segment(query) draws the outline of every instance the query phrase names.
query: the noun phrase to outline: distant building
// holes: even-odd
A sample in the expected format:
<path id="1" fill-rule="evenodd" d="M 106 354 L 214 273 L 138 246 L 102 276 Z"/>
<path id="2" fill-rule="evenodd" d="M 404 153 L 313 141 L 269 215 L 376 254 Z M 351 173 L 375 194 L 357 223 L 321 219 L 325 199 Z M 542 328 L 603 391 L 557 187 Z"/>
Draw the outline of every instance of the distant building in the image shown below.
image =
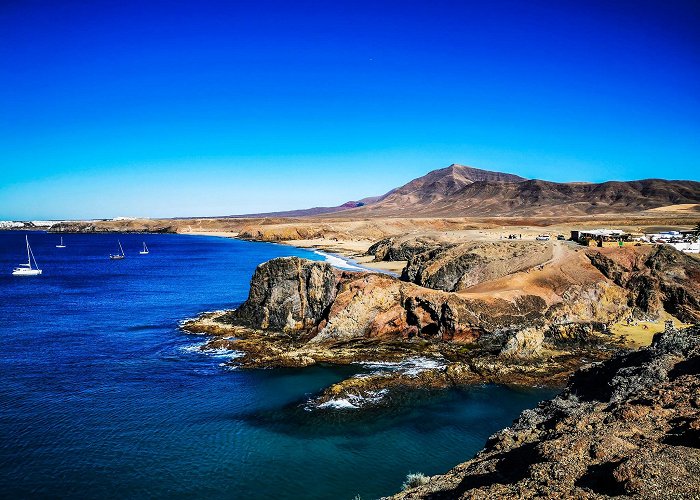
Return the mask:
<path id="1" fill-rule="evenodd" d="M 664 232 L 645 234 L 643 239 L 649 242 L 659 244 L 666 244 L 673 247 L 678 250 L 687 253 L 700 253 L 700 238 L 695 231 L 662 231 Z"/>
<path id="2" fill-rule="evenodd" d="M 619 244 L 621 242 L 630 241 L 630 235 L 621 230 L 613 229 L 592 229 L 590 230 L 571 230 L 571 240 L 584 245 L 607 246 L 612 246 L 611 243 Z"/>

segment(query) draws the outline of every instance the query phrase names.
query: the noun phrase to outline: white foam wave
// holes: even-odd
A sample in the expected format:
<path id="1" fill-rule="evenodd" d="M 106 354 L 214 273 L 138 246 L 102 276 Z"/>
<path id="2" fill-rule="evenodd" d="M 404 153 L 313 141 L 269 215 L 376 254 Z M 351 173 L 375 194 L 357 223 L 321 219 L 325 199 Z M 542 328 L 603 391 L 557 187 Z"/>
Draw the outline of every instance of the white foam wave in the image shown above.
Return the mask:
<path id="1" fill-rule="evenodd" d="M 218 358 L 225 358 L 230 360 L 242 357 L 246 354 L 237 350 L 221 348 L 214 348 L 208 349 L 204 347 L 209 343 L 205 341 L 186 346 L 180 348 L 181 351 L 187 353 L 193 353 L 205 355 Z"/>
<path id="2" fill-rule="evenodd" d="M 359 364 L 368 369 L 372 370 L 373 374 L 380 374 L 383 372 L 399 372 L 411 376 L 415 376 L 424 371 L 429 370 L 442 368 L 446 366 L 446 362 L 439 359 L 423 357 L 413 357 L 397 362 L 360 362 Z"/>
<path id="3" fill-rule="evenodd" d="M 315 250 L 314 253 L 320 256 L 324 257 L 325 261 L 334 267 L 342 269 L 349 270 L 366 271 L 367 269 L 354 264 L 340 257 L 317 250 Z"/>
<path id="4" fill-rule="evenodd" d="M 389 391 L 385 389 L 374 391 L 368 391 L 361 395 L 357 394 L 351 394 L 343 398 L 332 399 L 314 406 L 320 409 L 328 409 L 347 410 L 358 409 L 369 404 L 376 404 L 380 402 Z"/>

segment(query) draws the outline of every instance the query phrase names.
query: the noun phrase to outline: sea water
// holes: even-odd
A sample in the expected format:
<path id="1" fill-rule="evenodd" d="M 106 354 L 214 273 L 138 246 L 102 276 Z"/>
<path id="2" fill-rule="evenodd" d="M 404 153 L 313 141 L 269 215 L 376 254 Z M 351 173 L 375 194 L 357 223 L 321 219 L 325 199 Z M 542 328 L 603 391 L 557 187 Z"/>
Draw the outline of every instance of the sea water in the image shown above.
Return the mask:
<path id="1" fill-rule="evenodd" d="M 514 390 L 493 385 L 460 390 L 413 393 L 379 409 L 309 409 L 308 402 L 326 386 L 375 367 L 368 365 L 275 370 L 235 370 L 228 365 L 236 352 L 200 352 L 203 337 L 184 333 L 177 324 L 201 312 L 234 307 L 246 299 L 254 267 L 270 258 L 293 255 L 318 260 L 325 256 L 287 246 L 189 235 L 122 235 L 106 234 L 64 235 L 65 249 L 57 249 L 59 235 L 29 232 L 29 240 L 43 275 L 36 277 L 13 277 L 10 270 L 26 259 L 24 232 L 0 232 L 0 497 L 146 498 L 354 498 L 374 498 L 398 491 L 407 472 L 443 473 L 480 450 L 490 433 L 510 424 L 520 411 L 553 394 L 551 390 Z M 120 239 L 127 257 L 113 262 L 107 255 L 117 252 Z M 138 255 L 145 240 L 151 254 Z"/>

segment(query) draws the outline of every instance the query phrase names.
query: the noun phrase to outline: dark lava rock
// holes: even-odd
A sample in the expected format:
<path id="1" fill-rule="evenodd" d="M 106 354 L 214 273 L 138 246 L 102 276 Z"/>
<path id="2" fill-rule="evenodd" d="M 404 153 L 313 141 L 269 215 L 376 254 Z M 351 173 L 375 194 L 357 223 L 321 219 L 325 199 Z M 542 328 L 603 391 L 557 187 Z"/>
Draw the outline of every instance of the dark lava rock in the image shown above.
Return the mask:
<path id="1" fill-rule="evenodd" d="M 540 404 L 537 409 L 524 411 L 513 425 L 493 435 L 482 450 L 473 459 L 458 466 L 443 476 L 433 476 L 426 485 L 399 493 L 395 498 L 410 499 L 498 498 L 603 498 L 614 496 L 625 498 L 699 498 L 700 492 L 700 325 L 678 331 L 668 325 L 665 333 L 657 334 L 651 347 L 620 355 L 576 372 L 561 395 Z"/>
<path id="2" fill-rule="evenodd" d="M 656 318 L 663 309 L 684 322 L 692 323 L 700 321 L 700 262 L 693 258 L 667 245 L 658 245 L 631 255 L 625 252 L 591 250 L 588 254 L 591 263 L 613 282 L 629 291 L 629 305 L 637 308 L 640 314 Z"/>
<path id="3" fill-rule="evenodd" d="M 240 324 L 262 330 L 289 331 L 302 331 L 316 325 L 336 298 L 337 286 L 342 274 L 329 264 L 292 257 L 274 259 L 259 265 L 252 278 L 248 299 L 232 314 L 232 319 Z"/>

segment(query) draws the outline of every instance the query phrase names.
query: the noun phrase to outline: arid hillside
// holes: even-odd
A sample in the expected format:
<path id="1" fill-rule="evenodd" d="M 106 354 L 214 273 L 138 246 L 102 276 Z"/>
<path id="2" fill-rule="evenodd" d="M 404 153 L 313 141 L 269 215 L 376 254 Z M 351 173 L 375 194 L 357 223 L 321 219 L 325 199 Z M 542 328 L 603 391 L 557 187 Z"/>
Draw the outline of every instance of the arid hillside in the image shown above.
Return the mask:
<path id="1" fill-rule="evenodd" d="M 612 181 L 601 183 L 558 183 L 535 179 L 527 180 L 514 175 L 487 171 L 456 165 L 434 171 L 386 194 L 374 202 L 346 211 L 345 215 L 355 214 L 366 216 L 400 216 L 409 212 L 414 216 L 464 217 L 469 216 L 523 216 L 536 217 L 636 213 L 646 210 L 677 205 L 691 205 L 700 203 L 700 182 L 653 179 L 626 182 Z"/>

